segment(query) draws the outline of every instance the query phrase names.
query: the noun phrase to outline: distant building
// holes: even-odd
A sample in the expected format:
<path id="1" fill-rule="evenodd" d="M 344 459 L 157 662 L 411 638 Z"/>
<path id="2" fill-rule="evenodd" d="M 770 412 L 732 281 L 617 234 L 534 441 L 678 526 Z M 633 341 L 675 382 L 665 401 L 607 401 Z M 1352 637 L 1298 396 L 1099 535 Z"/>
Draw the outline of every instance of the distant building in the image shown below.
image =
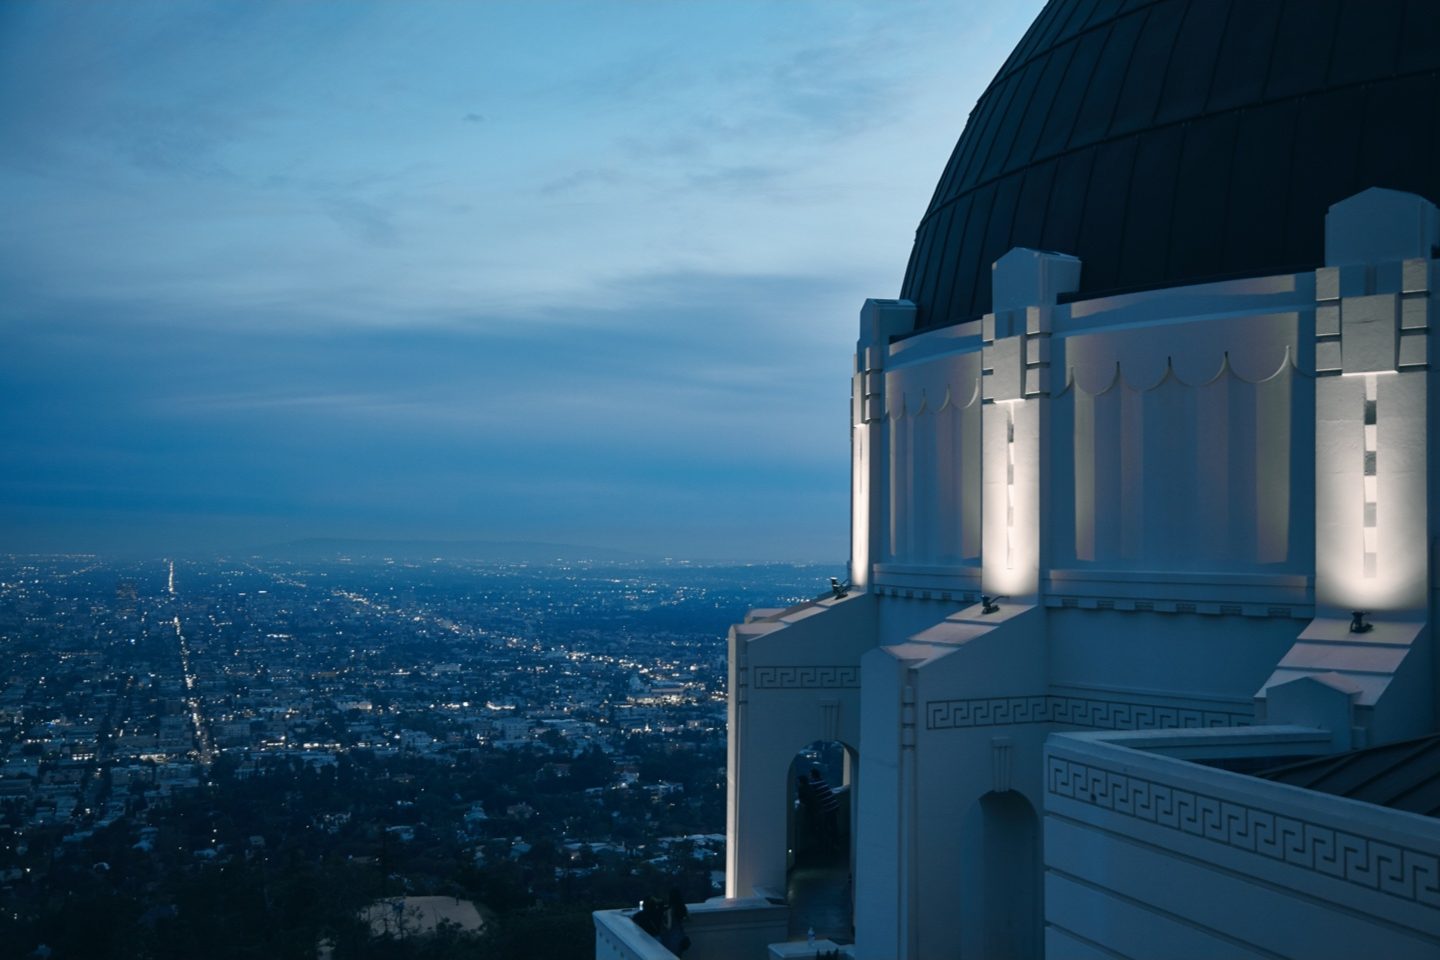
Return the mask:
<path id="1" fill-rule="evenodd" d="M 852 384 L 852 550 L 849 593 L 784 610 L 757 611 L 731 631 L 726 897 L 691 908 L 692 958 L 796 956 L 794 912 L 795 757 L 816 741 L 842 743 L 852 829 L 841 874 L 853 877 L 853 956 L 867 960 L 1024 957 L 1085 958 L 1440 956 L 1440 672 L 1433 641 L 1440 473 L 1428 462 L 1440 416 L 1431 337 L 1440 273 L 1440 18 L 1431 3 L 1051 0 L 977 104 L 920 226 L 900 298 L 864 304 Z M 597 913 L 597 957 L 655 957 L 621 914 Z"/>

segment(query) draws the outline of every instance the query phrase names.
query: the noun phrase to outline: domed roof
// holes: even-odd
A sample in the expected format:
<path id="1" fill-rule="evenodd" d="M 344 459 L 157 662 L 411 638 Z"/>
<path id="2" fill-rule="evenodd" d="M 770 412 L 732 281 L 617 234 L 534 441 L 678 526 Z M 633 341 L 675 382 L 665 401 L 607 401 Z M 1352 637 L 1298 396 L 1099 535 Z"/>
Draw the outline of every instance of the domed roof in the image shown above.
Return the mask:
<path id="1" fill-rule="evenodd" d="M 901 295 L 919 304 L 921 326 L 942 325 L 986 313 L 991 305 L 990 265 L 1012 246 L 1068 252 L 1083 259 L 1081 294 L 1310 269 L 1323 262 L 1323 221 L 1328 206 L 1367 187 L 1380 185 L 1440 200 L 1440 13 L 1428 0 L 1050 0 L 975 106 L 918 228 Z"/>

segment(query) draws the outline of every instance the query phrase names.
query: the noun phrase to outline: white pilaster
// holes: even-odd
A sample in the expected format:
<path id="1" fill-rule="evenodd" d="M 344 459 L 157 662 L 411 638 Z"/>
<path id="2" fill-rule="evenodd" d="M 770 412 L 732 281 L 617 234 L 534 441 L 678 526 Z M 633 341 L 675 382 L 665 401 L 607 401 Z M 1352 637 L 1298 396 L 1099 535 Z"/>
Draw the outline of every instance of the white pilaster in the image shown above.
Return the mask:
<path id="1" fill-rule="evenodd" d="M 1081 261 L 1066 255 L 1015 248 L 994 263 L 993 274 L 995 311 L 983 319 L 982 508 L 982 589 L 989 594 L 1030 600 L 1038 595 L 1041 564 L 1041 522 L 1045 514 L 1046 470 L 1046 435 L 1049 413 L 1051 312 L 1060 294 L 1078 288 Z"/>
<path id="2" fill-rule="evenodd" d="M 1422 197 L 1374 188 L 1332 206 L 1326 221 L 1326 266 L 1316 271 L 1315 616 L 1257 695 L 1257 712 L 1270 723 L 1321 723 L 1333 732 L 1335 748 L 1362 747 L 1417 735 L 1431 729 L 1434 679 L 1429 621 L 1430 539 L 1428 456 L 1430 257 L 1440 234 L 1440 211 Z M 1350 625 L 1358 611 L 1361 630 Z"/>
<path id="3" fill-rule="evenodd" d="M 879 559 L 886 519 L 887 418 L 885 408 L 885 362 L 891 338 L 915 329 L 916 309 L 911 301 L 867 299 L 862 308 L 852 381 L 852 506 L 850 579 L 856 589 L 865 589 L 871 581 L 873 566 Z"/>
<path id="4" fill-rule="evenodd" d="M 1374 188 L 1333 206 L 1327 220 L 1327 265 L 1316 272 L 1316 349 L 1316 611 L 1342 618 L 1358 608 L 1383 618 L 1424 619 L 1428 587 L 1427 416 L 1429 296 L 1428 261 L 1432 245 L 1440 238 L 1440 221 L 1435 206 L 1416 196 Z"/>

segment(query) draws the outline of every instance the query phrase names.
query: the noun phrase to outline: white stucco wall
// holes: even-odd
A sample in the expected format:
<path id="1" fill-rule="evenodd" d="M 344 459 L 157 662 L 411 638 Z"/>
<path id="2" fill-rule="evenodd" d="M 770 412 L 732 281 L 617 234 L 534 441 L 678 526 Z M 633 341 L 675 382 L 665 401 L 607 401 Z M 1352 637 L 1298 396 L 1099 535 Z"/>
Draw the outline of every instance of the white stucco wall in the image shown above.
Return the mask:
<path id="1" fill-rule="evenodd" d="M 791 763 L 799 750 L 818 740 L 838 740 L 853 748 L 860 744 L 860 658 L 875 643 L 875 597 L 854 592 L 843 599 L 825 599 L 781 618 L 738 625 L 731 629 L 728 719 L 727 897 L 751 897 L 757 889 L 784 894 L 787 863 L 787 801 Z"/>

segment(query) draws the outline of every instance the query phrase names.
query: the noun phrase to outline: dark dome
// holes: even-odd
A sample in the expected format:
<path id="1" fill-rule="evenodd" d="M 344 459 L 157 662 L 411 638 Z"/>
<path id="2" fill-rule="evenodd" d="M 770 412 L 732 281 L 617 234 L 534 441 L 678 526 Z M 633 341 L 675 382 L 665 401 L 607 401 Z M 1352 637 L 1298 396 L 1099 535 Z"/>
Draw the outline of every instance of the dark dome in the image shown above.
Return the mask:
<path id="1" fill-rule="evenodd" d="M 1015 245 L 1071 253 L 1082 258 L 1082 294 L 1314 268 L 1323 261 L 1323 218 L 1329 204 L 1376 185 L 1440 199 L 1440 6 L 1425 0 L 1051 0 L 976 104 L 918 229 L 901 295 L 919 304 L 921 326 L 937 326 L 985 313 L 991 308 L 990 264 Z"/>

